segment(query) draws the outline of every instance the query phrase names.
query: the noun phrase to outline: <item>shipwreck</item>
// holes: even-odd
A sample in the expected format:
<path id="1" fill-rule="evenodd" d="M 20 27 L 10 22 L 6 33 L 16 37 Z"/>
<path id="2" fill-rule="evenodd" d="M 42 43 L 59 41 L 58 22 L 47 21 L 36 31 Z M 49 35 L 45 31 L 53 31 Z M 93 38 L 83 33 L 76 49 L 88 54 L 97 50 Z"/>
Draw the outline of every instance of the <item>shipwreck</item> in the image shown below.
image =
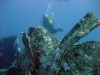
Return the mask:
<path id="1" fill-rule="evenodd" d="M 67 33 L 61 41 L 59 40 L 53 35 L 41 27 L 39 27 L 35 29 L 30 28 L 29 31 L 30 32 L 27 36 L 27 34 L 23 32 L 22 35 L 22 39 L 25 46 L 25 47 L 22 53 L 20 53 L 18 57 L 9 68 L 5 69 L 1 69 L 0 71 L 0 75 L 100 75 L 100 42 L 98 41 L 87 41 L 81 44 L 79 44 L 75 45 L 76 42 L 87 35 L 93 30 L 99 26 L 100 26 L 100 20 L 98 20 L 94 14 L 90 11 L 71 29 L 69 33 Z"/>

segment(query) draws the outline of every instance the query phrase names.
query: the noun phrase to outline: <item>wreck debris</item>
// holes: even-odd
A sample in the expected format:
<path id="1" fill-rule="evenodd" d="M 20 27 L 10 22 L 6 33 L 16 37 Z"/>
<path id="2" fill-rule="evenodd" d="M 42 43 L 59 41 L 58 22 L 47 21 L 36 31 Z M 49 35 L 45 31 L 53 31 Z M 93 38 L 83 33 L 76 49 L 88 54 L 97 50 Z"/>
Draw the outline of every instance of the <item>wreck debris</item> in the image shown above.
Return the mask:
<path id="1" fill-rule="evenodd" d="M 93 13 L 94 12 L 88 12 L 78 23 L 74 26 L 70 32 L 66 35 L 65 36 L 62 41 L 61 40 L 59 47 L 61 51 L 62 49 L 62 53 L 63 53 L 61 58 L 63 58 L 65 54 L 65 53 L 67 50 L 69 48 L 75 43 L 88 34 L 94 29 L 100 25 L 100 20 L 97 19 Z M 60 66 L 61 64 L 63 59 L 61 59 L 61 61 Z"/>
<path id="2" fill-rule="evenodd" d="M 0 54 L 1 52 L 0 59 L 0 69 L 5 68 L 7 68 L 11 66 L 15 59 L 17 59 L 19 54 L 20 54 L 20 49 L 18 43 L 18 37 L 16 35 L 12 35 L 8 37 L 0 37 Z M 12 59 L 11 60 L 11 58 L 12 58 Z"/>
<path id="3" fill-rule="evenodd" d="M 88 41 L 86 42 L 85 42 L 81 44 L 71 46 L 68 50 L 67 48 L 64 58 L 64 60 L 67 61 L 68 64 L 70 68 L 70 71 L 64 72 L 63 69 L 61 69 L 62 73 L 62 75 L 96 75 L 100 74 L 100 63 L 99 65 L 100 61 L 100 54 L 97 53 L 100 53 L 100 42 L 96 41 Z M 91 44 L 95 44 L 95 48 L 91 48 Z M 93 73 L 96 71 L 97 71 L 97 73 Z"/>
<path id="4" fill-rule="evenodd" d="M 23 34 L 22 38 L 23 42 L 28 53 L 30 57 L 31 59 L 32 57 L 33 62 L 35 62 L 34 57 L 32 50 L 31 44 L 30 41 L 30 37 L 28 35 L 27 36 L 25 32 L 22 32 L 22 36 Z"/>
<path id="5" fill-rule="evenodd" d="M 39 68 L 37 68 L 38 72 L 42 72 L 46 70 L 50 70 L 56 72 L 54 71 L 58 68 L 56 68 L 56 64 L 52 61 L 54 61 L 55 54 L 54 53 L 56 50 L 60 42 L 61 41 L 57 40 L 58 39 L 49 33 L 49 32 L 44 30 L 44 29 L 40 27 L 38 28 L 33 32 L 32 37 L 32 42 L 31 40 L 32 44 L 32 47 L 35 48 L 35 54 L 37 54 L 39 55 L 35 57 L 39 57 L 37 58 L 38 60 L 38 62 L 40 62 Z"/>
<path id="6" fill-rule="evenodd" d="M 68 48 L 78 41 L 79 40 L 88 34 L 94 29 L 100 25 L 100 20 L 97 19 L 93 13 L 94 12 L 88 12 L 78 23 L 74 26 L 70 32 L 66 35 L 65 36 L 62 41 L 61 40 L 59 47 L 60 45 L 61 51 L 63 49 L 64 50 Z"/>
<path id="7" fill-rule="evenodd" d="M 45 30 L 41 27 L 36 28 L 28 37 L 24 32 L 23 35 L 23 42 L 25 46 L 25 48 L 21 54 L 20 54 L 18 58 L 11 67 L 4 71 L 0 71 L 0 74 L 2 75 L 6 75 L 6 74 L 10 72 L 8 71 L 12 68 L 18 71 L 18 75 L 22 74 L 27 75 L 77 75 L 95 75 L 100 74 L 100 64 L 99 66 L 100 60 L 100 42 L 94 41 L 89 41 L 81 44 L 75 45 L 73 44 L 82 38 L 83 37 L 90 33 L 90 31 L 97 27 L 98 27 L 100 21 L 94 16 L 92 12 L 89 12 L 86 16 L 82 18 L 80 22 L 76 24 L 76 25 L 64 38 L 61 42 L 55 37 L 47 31 Z M 10 73 L 10 75 L 15 75 L 11 73 Z"/>

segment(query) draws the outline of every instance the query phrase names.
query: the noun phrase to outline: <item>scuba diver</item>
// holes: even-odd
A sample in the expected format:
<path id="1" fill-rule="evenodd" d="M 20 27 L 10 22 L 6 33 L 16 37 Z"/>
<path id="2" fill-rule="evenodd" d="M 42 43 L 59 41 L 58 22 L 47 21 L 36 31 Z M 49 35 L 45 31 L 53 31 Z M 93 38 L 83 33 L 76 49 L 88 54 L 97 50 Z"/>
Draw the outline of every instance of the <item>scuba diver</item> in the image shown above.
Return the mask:
<path id="1" fill-rule="evenodd" d="M 47 15 L 43 14 L 43 20 L 42 25 L 52 34 L 54 34 L 59 31 L 62 32 L 67 31 L 63 29 L 62 29 L 58 27 L 59 28 L 55 29 L 53 24 L 52 19 L 54 15 L 52 12 L 51 15 Z"/>

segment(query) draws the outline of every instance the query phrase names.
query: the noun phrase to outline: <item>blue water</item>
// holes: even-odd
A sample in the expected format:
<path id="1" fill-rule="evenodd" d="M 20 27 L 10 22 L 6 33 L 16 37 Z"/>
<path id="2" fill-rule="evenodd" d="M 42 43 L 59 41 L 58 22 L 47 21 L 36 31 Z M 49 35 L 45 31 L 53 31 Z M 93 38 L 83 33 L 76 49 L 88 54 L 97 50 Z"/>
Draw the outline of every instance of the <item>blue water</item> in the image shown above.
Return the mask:
<path id="1" fill-rule="evenodd" d="M 19 42 L 19 46 L 20 46 L 22 50 L 24 46 L 23 45 L 21 38 L 22 37 L 21 32 L 23 31 L 27 33 L 28 33 L 28 27 L 33 26 L 35 27 L 42 26 L 41 23 L 43 15 L 43 13 L 49 10 L 48 14 L 53 13 L 54 13 L 53 21 L 56 28 L 59 23 L 60 27 L 66 29 L 66 32 L 59 32 L 54 35 L 60 40 L 62 40 L 65 34 L 67 34 L 78 21 L 89 11 L 93 11 L 96 16 L 100 19 L 100 0 L 69 0 L 65 2 L 66 1 L 59 1 L 59 2 L 56 0 L 0 0 L 0 36 L 5 37 L 5 36 L 9 36 L 14 34 L 18 36 Z M 100 41 L 100 27 L 99 27 L 94 30 L 88 35 L 80 40 L 79 43 L 86 42 L 84 41 L 91 40 L 96 40 Z M 48 9 L 48 4 L 49 4 L 52 3 L 51 7 L 49 8 Z"/>

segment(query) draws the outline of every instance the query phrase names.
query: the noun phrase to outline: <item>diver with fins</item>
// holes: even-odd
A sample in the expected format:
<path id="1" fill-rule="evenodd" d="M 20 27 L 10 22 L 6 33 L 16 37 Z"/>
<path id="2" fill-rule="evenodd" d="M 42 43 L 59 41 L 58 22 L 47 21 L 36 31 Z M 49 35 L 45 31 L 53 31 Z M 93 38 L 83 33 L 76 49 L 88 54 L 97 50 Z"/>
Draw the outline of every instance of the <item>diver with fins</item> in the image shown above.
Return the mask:
<path id="1" fill-rule="evenodd" d="M 41 19 L 43 19 L 42 24 L 51 34 L 54 34 L 59 31 L 62 32 L 64 32 L 67 31 L 58 27 L 56 30 L 54 27 L 54 23 L 53 25 L 52 19 L 54 16 L 54 14 L 52 13 L 49 15 L 47 15 L 43 14 L 43 18 Z"/>

